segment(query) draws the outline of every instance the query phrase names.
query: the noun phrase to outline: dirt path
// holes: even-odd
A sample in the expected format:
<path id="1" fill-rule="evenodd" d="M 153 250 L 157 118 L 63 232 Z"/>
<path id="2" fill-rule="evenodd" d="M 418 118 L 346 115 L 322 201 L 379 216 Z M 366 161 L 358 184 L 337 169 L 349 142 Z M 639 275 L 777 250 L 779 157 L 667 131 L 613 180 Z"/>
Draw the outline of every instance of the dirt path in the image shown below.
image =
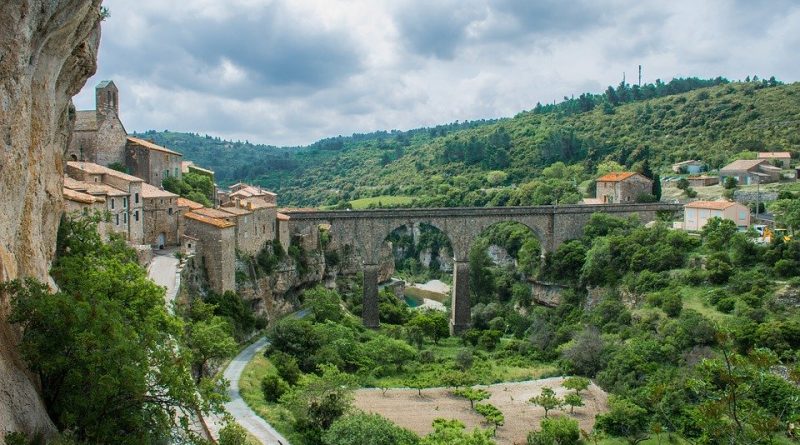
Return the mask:
<path id="1" fill-rule="evenodd" d="M 377 413 L 391 420 L 397 424 L 422 435 L 432 432 L 432 420 L 439 417 L 457 419 L 465 423 L 469 429 L 480 426 L 489 427 L 483 423 L 483 418 L 470 408 L 469 402 L 465 399 L 452 396 L 449 389 L 435 388 L 422 391 L 423 397 L 419 397 L 416 389 L 390 389 L 384 397 L 379 389 L 364 389 L 356 391 L 355 406 L 366 412 Z M 546 379 L 524 382 L 498 384 L 485 387 L 492 395 L 488 401 L 502 411 L 505 417 L 505 425 L 497 429 L 497 444 L 510 445 L 517 443 L 525 443 L 528 431 L 539 428 L 539 423 L 544 417 L 544 410 L 540 407 L 528 403 L 528 399 L 539 394 L 544 386 L 552 387 L 560 398 L 569 391 L 560 386 L 564 379 L 560 377 Z M 582 430 L 590 431 L 594 424 L 595 414 L 607 411 L 607 394 L 593 383 L 583 394 L 584 406 L 575 409 L 574 414 L 559 410 L 550 412 L 550 416 L 570 416 L 578 421 Z"/>

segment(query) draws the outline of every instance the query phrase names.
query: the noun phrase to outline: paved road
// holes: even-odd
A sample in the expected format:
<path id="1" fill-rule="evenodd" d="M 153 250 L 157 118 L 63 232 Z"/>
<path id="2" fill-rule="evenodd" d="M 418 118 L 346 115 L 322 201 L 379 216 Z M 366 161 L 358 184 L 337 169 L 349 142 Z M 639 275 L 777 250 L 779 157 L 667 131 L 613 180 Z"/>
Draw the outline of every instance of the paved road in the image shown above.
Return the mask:
<path id="1" fill-rule="evenodd" d="M 224 378 L 230 382 L 228 393 L 230 400 L 225 406 L 226 410 L 233 416 L 237 423 L 246 429 L 264 445 L 289 445 L 288 441 L 271 426 L 254 412 L 250 408 L 241 397 L 239 390 L 239 381 L 244 368 L 248 362 L 268 344 L 267 338 L 263 337 L 244 350 L 232 360 L 224 372 Z M 220 426 L 217 421 L 215 426 Z"/>
<path id="2" fill-rule="evenodd" d="M 168 309 L 172 311 L 172 303 L 177 295 L 178 290 L 180 286 L 180 277 L 177 272 L 178 272 L 179 259 L 175 258 L 172 252 L 160 254 L 155 254 L 148 268 L 148 274 L 151 280 L 160 286 L 166 287 L 166 292 L 165 301 Z"/>

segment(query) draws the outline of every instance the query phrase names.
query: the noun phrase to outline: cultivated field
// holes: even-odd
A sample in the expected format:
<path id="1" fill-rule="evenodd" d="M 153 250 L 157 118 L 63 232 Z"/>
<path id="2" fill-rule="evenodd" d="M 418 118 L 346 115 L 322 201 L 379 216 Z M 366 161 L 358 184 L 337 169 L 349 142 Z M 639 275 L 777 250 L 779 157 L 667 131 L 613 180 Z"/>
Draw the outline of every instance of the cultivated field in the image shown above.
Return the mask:
<path id="1" fill-rule="evenodd" d="M 470 430 L 476 427 L 490 427 L 483 422 L 483 417 L 470 408 L 469 401 L 451 395 L 451 390 L 443 388 L 431 388 L 422 391 L 422 397 L 419 396 L 416 389 L 391 389 L 384 396 L 380 389 L 361 389 L 356 392 L 355 405 L 360 409 L 366 412 L 378 413 L 399 425 L 422 435 L 432 432 L 432 423 L 435 418 L 457 419 L 465 423 Z M 553 388 L 558 396 L 563 397 L 569 390 L 560 386 L 564 379 L 557 377 L 524 382 L 504 383 L 479 387 L 486 388 L 491 394 L 491 398 L 484 402 L 489 402 L 502 411 L 505 417 L 505 425 L 497 429 L 497 443 L 501 445 L 511 445 L 517 443 L 525 443 L 527 434 L 530 430 L 538 429 L 540 421 L 544 418 L 544 410 L 527 402 L 530 398 L 539 394 L 542 388 L 546 386 Z M 595 414 L 607 411 L 607 394 L 593 383 L 582 395 L 584 399 L 584 406 L 575 409 L 574 414 L 558 410 L 549 412 L 549 416 L 570 416 L 579 422 L 581 428 L 589 432 L 594 424 Z"/>

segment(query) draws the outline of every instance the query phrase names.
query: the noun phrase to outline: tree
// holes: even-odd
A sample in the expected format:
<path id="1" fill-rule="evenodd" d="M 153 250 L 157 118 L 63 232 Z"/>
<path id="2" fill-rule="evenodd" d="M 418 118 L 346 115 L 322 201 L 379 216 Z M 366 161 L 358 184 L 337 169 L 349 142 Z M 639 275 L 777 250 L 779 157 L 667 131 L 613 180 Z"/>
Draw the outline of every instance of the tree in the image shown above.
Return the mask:
<path id="1" fill-rule="evenodd" d="M 602 356 L 605 346 L 599 330 L 593 326 L 588 326 L 575 336 L 572 346 L 567 348 L 563 352 L 563 357 L 571 366 L 574 371 L 581 374 L 592 376 L 601 368 L 603 363 Z"/>
<path id="2" fill-rule="evenodd" d="M 196 321 L 189 325 L 187 336 L 187 345 L 192 352 L 193 358 L 192 362 L 193 372 L 198 383 L 206 374 L 206 367 L 211 362 L 223 360 L 234 355 L 238 348 L 237 344 L 230 333 L 230 326 L 226 320 L 217 316 L 213 316 L 209 319 Z"/>
<path id="3" fill-rule="evenodd" d="M 729 243 L 738 230 L 735 223 L 731 220 L 717 217 L 711 217 L 703 227 L 701 232 L 701 236 L 705 245 L 713 250 L 720 250 L 728 246 Z"/>
<path id="4" fill-rule="evenodd" d="M 493 425 L 493 430 L 492 432 L 493 436 L 496 435 L 496 431 L 498 427 L 504 425 L 504 416 L 502 412 L 497 408 L 493 405 L 488 403 L 479 404 L 475 405 L 474 409 L 486 419 L 490 423 Z"/>
<path id="5" fill-rule="evenodd" d="M 662 196 L 662 188 L 661 184 L 660 175 L 658 174 L 654 174 L 652 180 L 653 180 L 652 191 L 652 195 L 656 197 L 656 201 L 660 201 Z"/>
<path id="6" fill-rule="evenodd" d="M 585 390 L 590 386 L 591 382 L 588 378 L 577 376 L 573 376 L 565 379 L 562 386 L 568 389 L 574 390 L 576 395 L 580 395 L 581 391 Z"/>
<path id="7" fill-rule="evenodd" d="M 490 393 L 485 389 L 465 388 L 461 388 L 463 389 L 458 389 L 452 392 L 453 395 L 460 397 L 466 398 L 470 403 L 470 409 L 474 408 L 474 402 L 477 402 L 488 399 L 490 397 Z"/>
<path id="8" fill-rule="evenodd" d="M 550 410 L 555 409 L 561 407 L 563 403 L 561 399 L 556 396 L 554 390 L 548 387 L 543 387 L 540 394 L 529 399 L 529 402 L 535 405 L 541 406 L 545 411 L 545 418 L 547 418 Z"/>
<path id="9" fill-rule="evenodd" d="M 270 373 L 265 376 L 264 377 L 261 382 L 261 387 L 265 400 L 269 402 L 277 402 L 283 394 L 289 390 L 289 385 L 278 375 Z"/>
<path id="10" fill-rule="evenodd" d="M 344 313 L 341 306 L 341 298 L 335 290 L 327 289 L 321 285 L 316 287 L 303 293 L 306 303 L 310 310 L 314 320 L 319 324 L 328 320 L 335 322 L 340 322 L 344 316 Z"/>
<path id="11" fill-rule="evenodd" d="M 610 409 L 608 413 L 597 416 L 596 427 L 608 434 L 613 436 L 624 437 L 630 445 L 635 445 L 649 438 L 649 422 L 650 416 L 646 410 L 626 399 L 613 396 L 609 399 Z"/>
<path id="12" fill-rule="evenodd" d="M 357 413 L 342 417 L 336 420 L 324 434 L 322 442 L 326 445 L 416 445 L 419 441 L 418 436 L 412 432 L 396 425 L 378 414 Z"/>
<path id="13" fill-rule="evenodd" d="M 468 348 L 463 348 L 465 349 L 460 349 L 456 355 L 455 360 L 456 365 L 461 371 L 466 371 L 472 367 L 473 361 L 474 359 L 472 350 Z"/>
<path id="14" fill-rule="evenodd" d="M 575 407 L 580 407 L 584 405 L 582 397 L 576 393 L 568 393 L 564 398 L 564 403 L 570 407 L 570 413 L 573 413 Z"/>
<path id="15" fill-rule="evenodd" d="M 11 303 L 10 322 L 22 328 L 20 351 L 30 370 L 40 382 L 41 395 L 50 417 L 60 430 L 70 430 L 78 441 L 89 443 L 115 443 L 130 444 L 157 441 L 182 428 L 178 420 L 199 409 L 204 412 L 221 410 L 218 381 L 205 379 L 199 393 L 190 372 L 191 352 L 180 344 L 183 331 L 182 321 L 167 313 L 164 303 L 164 290 L 148 279 L 145 270 L 135 263 L 135 254 L 121 239 L 113 238 L 110 243 L 103 243 L 96 230 L 96 220 L 65 218 L 60 225 L 52 274 L 61 291 L 52 293 L 46 285 L 31 279 L 0 284 L 0 298 Z"/>
<path id="16" fill-rule="evenodd" d="M 796 230 L 800 229 L 800 198 L 793 199 L 780 199 L 770 204 L 769 208 L 776 215 L 779 222 L 789 228 L 792 232 L 794 234 Z"/>
<path id="17" fill-rule="evenodd" d="M 417 312 L 413 318 L 409 321 L 408 326 L 418 327 L 424 335 L 429 337 L 436 345 L 441 338 L 449 336 L 449 324 L 446 313 L 440 311 L 431 309 Z"/>
<path id="18" fill-rule="evenodd" d="M 330 428 L 331 424 L 352 408 L 353 389 L 357 384 L 355 377 L 338 370 L 334 365 L 319 365 L 320 375 L 308 374 L 288 393 L 281 397 L 280 402 L 290 411 L 294 418 L 294 426 L 306 439 L 308 443 L 316 444 L 321 443 L 322 432 Z"/>
<path id="19" fill-rule="evenodd" d="M 283 379 L 290 385 L 295 385 L 302 374 L 299 368 L 297 359 L 294 357 L 282 351 L 275 351 L 268 355 L 265 354 L 276 369 L 279 376 Z"/>
<path id="20" fill-rule="evenodd" d="M 738 185 L 738 181 L 735 177 L 729 176 L 727 177 L 726 177 L 723 183 L 723 187 L 728 190 L 730 190 L 735 189 Z"/>
<path id="21" fill-rule="evenodd" d="M 449 420 L 438 418 L 433 421 L 433 427 L 434 431 L 423 437 L 419 443 L 421 445 L 494 445 L 491 432 L 487 430 L 481 430 L 477 428 L 470 433 L 466 433 L 464 424 L 457 420 Z"/>
<path id="22" fill-rule="evenodd" d="M 247 437 L 247 433 L 245 429 L 237 423 L 235 421 L 229 420 L 223 428 L 219 432 L 219 436 L 218 445 L 248 445 Z"/>
<path id="23" fill-rule="evenodd" d="M 531 431 L 527 437 L 527 445 L 579 445 L 582 443 L 580 437 L 580 432 L 577 421 L 566 417 L 551 418 L 543 419 L 540 426 L 541 431 Z"/>
<path id="24" fill-rule="evenodd" d="M 377 365 L 383 367 L 393 365 L 397 371 L 401 371 L 404 363 L 413 359 L 416 355 L 415 349 L 407 343 L 403 341 L 390 338 L 384 335 L 378 335 L 364 345 L 367 356 Z"/>

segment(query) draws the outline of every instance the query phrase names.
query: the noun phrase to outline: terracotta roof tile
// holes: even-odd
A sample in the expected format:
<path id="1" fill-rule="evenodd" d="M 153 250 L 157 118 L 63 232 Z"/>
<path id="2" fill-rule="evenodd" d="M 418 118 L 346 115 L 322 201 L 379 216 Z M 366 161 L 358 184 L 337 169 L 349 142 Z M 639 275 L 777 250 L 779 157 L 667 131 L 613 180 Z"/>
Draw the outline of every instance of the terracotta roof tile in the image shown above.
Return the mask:
<path id="1" fill-rule="evenodd" d="M 64 198 L 68 200 L 80 203 L 88 204 L 92 204 L 96 202 L 103 202 L 106 200 L 101 197 L 95 197 L 91 195 L 81 192 L 69 189 L 65 187 L 62 190 Z"/>
<path id="2" fill-rule="evenodd" d="M 714 210 L 723 210 L 728 208 L 737 204 L 736 202 L 728 201 L 693 201 L 685 205 L 686 208 L 713 209 Z"/>
<path id="3" fill-rule="evenodd" d="M 146 199 L 151 198 L 177 198 L 178 195 L 162 189 L 158 188 L 147 183 L 142 183 L 142 197 Z"/>
<path id="4" fill-rule="evenodd" d="M 182 156 L 182 154 L 168 149 L 146 140 L 134 137 L 128 136 L 127 140 L 132 143 L 143 147 L 148 149 L 163 152 L 169 154 L 178 156 Z"/>
<path id="5" fill-rule="evenodd" d="M 194 213 L 202 215 L 213 218 L 217 218 L 222 219 L 229 218 L 232 216 L 230 213 L 215 209 L 209 208 L 205 208 L 193 209 Z"/>
<path id="6" fill-rule="evenodd" d="M 638 174 L 634 172 L 611 172 L 597 179 L 597 182 L 616 182 L 623 181 Z"/>
<path id="7" fill-rule="evenodd" d="M 221 206 L 218 210 L 229 213 L 233 215 L 239 216 L 251 214 L 252 212 L 244 208 L 238 207 L 234 205 L 235 206 Z"/>
<path id="8" fill-rule="evenodd" d="M 720 171 L 744 171 L 749 170 L 756 167 L 761 164 L 767 162 L 763 160 L 737 160 L 723 167 Z"/>
<path id="9" fill-rule="evenodd" d="M 195 213 L 195 211 L 191 211 L 184 214 L 183 216 L 190 219 L 222 229 L 227 228 L 234 227 L 235 224 L 222 219 L 210 217 Z"/>
<path id="10" fill-rule="evenodd" d="M 131 182 L 143 182 L 142 179 L 113 169 L 89 162 L 69 161 L 66 165 L 84 171 L 91 174 L 102 174 L 116 177 Z"/>
<path id="11" fill-rule="evenodd" d="M 186 207 L 193 210 L 200 209 L 204 207 L 203 205 L 194 201 L 181 197 L 180 196 L 177 200 L 177 205 L 180 207 Z"/>
<path id="12" fill-rule="evenodd" d="M 281 213 L 277 213 L 276 218 L 281 221 L 286 221 L 290 220 L 290 217 L 288 215 Z"/>

